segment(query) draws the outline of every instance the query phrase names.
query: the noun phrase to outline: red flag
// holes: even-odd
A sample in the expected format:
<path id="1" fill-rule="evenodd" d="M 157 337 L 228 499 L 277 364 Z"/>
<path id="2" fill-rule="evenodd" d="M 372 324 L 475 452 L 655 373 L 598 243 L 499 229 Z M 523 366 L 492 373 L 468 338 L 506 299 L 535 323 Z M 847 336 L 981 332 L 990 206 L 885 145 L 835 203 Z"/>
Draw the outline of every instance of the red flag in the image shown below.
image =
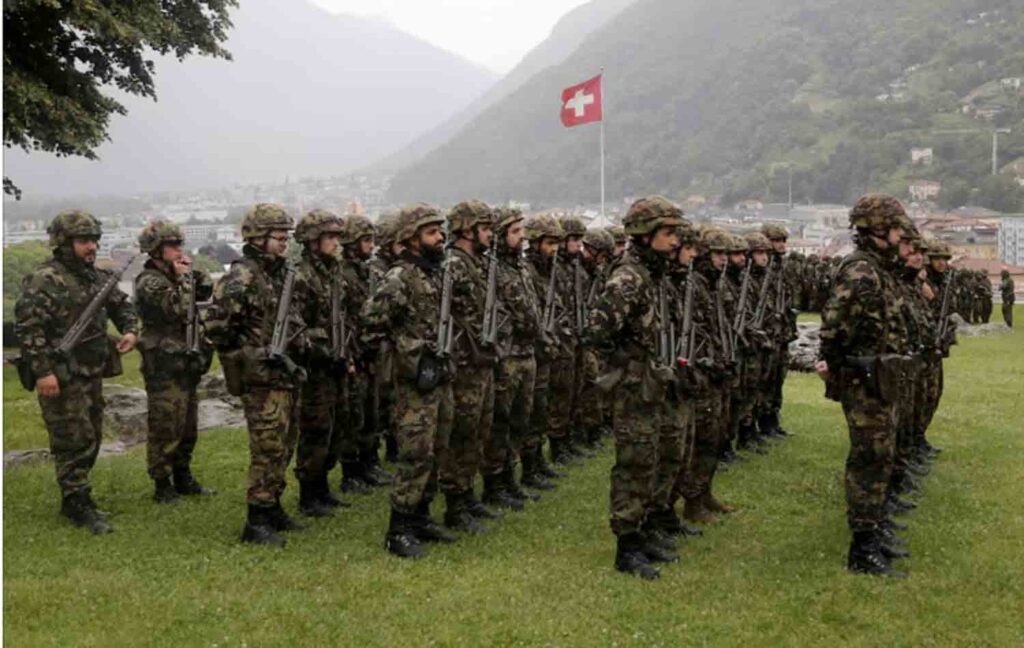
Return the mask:
<path id="1" fill-rule="evenodd" d="M 598 76 L 582 83 L 563 90 L 562 95 L 561 121 L 566 128 L 584 124 L 603 120 L 601 75 Z"/>

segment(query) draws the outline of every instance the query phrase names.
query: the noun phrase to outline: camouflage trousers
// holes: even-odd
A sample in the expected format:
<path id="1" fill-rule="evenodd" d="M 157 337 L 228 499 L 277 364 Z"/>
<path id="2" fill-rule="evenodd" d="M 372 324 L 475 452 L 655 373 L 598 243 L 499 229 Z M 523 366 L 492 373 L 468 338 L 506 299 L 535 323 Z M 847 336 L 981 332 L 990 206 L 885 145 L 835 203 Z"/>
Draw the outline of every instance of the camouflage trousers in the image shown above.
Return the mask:
<path id="1" fill-rule="evenodd" d="M 536 364 L 533 399 L 530 420 L 530 432 L 522 441 L 520 451 L 527 449 L 532 450 L 542 446 L 545 442 L 549 427 L 549 397 L 552 365 L 551 361 L 537 359 Z M 515 437 L 513 432 L 513 442 Z"/>
<path id="2" fill-rule="evenodd" d="M 863 385 L 850 385 L 842 399 L 842 406 L 849 430 L 850 448 L 846 462 L 845 479 L 848 524 L 853 532 L 873 530 L 885 516 L 884 507 L 887 489 L 890 482 L 894 461 L 896 436 L 895 432 L 896 406 L 868 394 Z"/>
<path id="3" fill-rule="evenodd" d="M 573 355 L 558 358 L 551 364 L 548 397 L 548 416 L 547 437 L 554 439 L 566 438 L 570 435 L 577 390 L 576 379 L 576 360 L 574 351 Z"/>
<path id="4" fill-rule="evenodd" d="M 628 374 L 615 391 L 614 406 L 615 426 L 614 430 L 615 448 L 615 462 L 611 471 L 610 502 L 610 524 L 613 534 L 619 536 L 640 530 L 652 505 L 655 490 L 663 412 L 661 402 L 644 402 L 641 396 L 640 377 Z"/>
<path id="5" fill-rule="evenodd" d="M 658 446 L 658 457 L 653 497 L 647 512 L 655 510 L 669 510 L 674 506 L 676 498 L 674 493 L 676 484 L 681 478 L 692 450 L 694 430 L 694 401 L 671 393 L 665 401 Z"/>
<path id="6" fill-rule="evenodd" d="M 49 438 L 50 452 L 54 459 L 57 481 L 63 496 L 80 492 L 90 493 L 89 473 L 95 463 L 101 444 L 104 401 L 102 394 L 102 381 L 99 377 L 93 378 L 76 377 L 60 384 L 60 394 L 52 398 L 37 397 Z"/>
<path id="7" fill-rule="evenodd" d="M 344 378 L 339 379 L 336 374 L 328 370 L 311 370 L 307 380 L 302 386 L 299 398 L 298 413 L 299 432 L 296 454 L 295 476 L 300 481 L 314 481 L 326 475 L 330 467 L 331 451 L 334 433 L 339 435 L 342 431 L 336 420 L 341 392 L 341 382 Z"/>
<path id="8" fill-rule="evenodd" d="M 600 361 L 597 355 L 593 350 L 580 347 L 578 353 L 577 374 L 578 391 L 576 401 L 576 426 L 581 432 L 586 433 L 599 429 L 605 422 L 605 394 L 594 384 L 600 374 Z"/>
<path id="9" fill-rule="evenodd" d="M 765 403 L 768 413 L 777 414 L 781 411 L 783 403 L 783 387 L 788 371 L 789 352 L 787 346 L 783 346 L 772 352 L 770 357 L 768 381 L 766 385 Z"/>
<path id="10" fill-rule="evenodd" d="M 763 369 L 762 355 L 758 354 L 751 354 L 743 358 L 739 385 L 731 392 L 730 415 L 731 436 L 735 436 L 740 427 L 753 425 L 757 414 L 758 392 Z"/>
<path id="11" fill-rule="evenodd" d="M 693 408 L 694 426 L 694 440 L 689 462 L 676 481 L 675 490 L 677 498 L 695 499 L 711 491 L 711 485 L 719 463 L 721 444 L 724 437 L 727 420 L 724 416 L 723 402 L 726 397 L 724 390 L 714 388 L 708 393 L 700 396 L 695 400 Z"/>
<path id="12" fill-rule="evenodd" d="M 147 473 L 154 480 L 171 477 L 175 468 L 189 468 L 198 437 L 197 426 L 198 399 L 195 380 L 189 376 L 174 377 L 158 374 L 144 376 L 148 404 L 147 421 Z"/>
<path id="13" fill-rule="evenodd" d="M 922 405 L 915 432 L 915 436 L 918 441 L 923 440 L 941 400 L 944 384 L 943 363 L 941 359 L 926 360 L 921 373 L 918 389 L 922 392 Z"/>
<path id="14" fill-rule="evenodd" d="M 917 421 L 920 416 L 918 406 L 923 404 L 923 395 L 920 395 L 920 370 L 912 370 L 907 373 L 901 383 L 896 401 L 895 418 L 895 440 L 892 479 L 895 480 L 905 475 L 910 463 L 913 459 L 916 437 Z"/>
<path id="15" fill-rule="evenodd" d="M 495 373 L 492 367 L 459 366 L 452 385 L 454 418 L 448 443 L 438 455 L 440 489 L 444 494 L 472 492 L 474 478 L 480 467 L 484 449 L 490 445 L 495 403 Z"/>
<path id="16" fill-rule="evenodd" d="M 1001 306 L 1002 316 L 1006 325 L 1012 328 L 1013 326 L 1013 302 L 1008 303 L 1004 302 Z"/>
<path id="17" fill-rule="evenodd" d="M 437 492 L 438 472 L 437 456 L 445 454 L 453 421 L 453 399 L 451 384 L 440 385 L 428 393 L 422 393 L 409 381 L 399 380 L 396 385 L 396 436 L 398 447 L 397 469 L 391 496 L 391 505 L 394 510 L 412 515 L 423 502 L 429 503 Z"/>
<path id="18" fill-rule="evenodd" d="M 482 474 L 489 475 L 500 474 L 507 466 L 515 464 L 516 455 L 539 448 L 543 442 L 543 437 L 535 435 L 531 420 L 534 406 L 534 390 L 537 374 L 537 364 L 533 357 L 510 357 L 501 360 L 495 372 L 494 407 L 493 423 L 489 442 L 485 444 L 481 469 Z"/>
<path id="19" fill-rule="evenodd" d="M 250 462 L 247 491 L 247 504 L 261 506 L 273 506 L 278 502 L 286 487 L 286 470 L 295 447 L 298 426 L 296 419 L 296 391 L 275 389 L 255 389 L 241 396 L 248 428 L 250 452 Z"/>
<path id="20" fill-rule="evenodd" d="M 335 432 L 332 438 L 332 455 L 335 460 L 345 463 L 354 463 L 359 461 L 362 453 L 375 446 L 372 434 L 367 438 L 367 427 L 366 404 L 369 391 L 369 376 L 364 370 L 346 376 L 340 385 L 339 404 L 336 413 Z M 333 467 L 333 459 L 327 468 Z"/>

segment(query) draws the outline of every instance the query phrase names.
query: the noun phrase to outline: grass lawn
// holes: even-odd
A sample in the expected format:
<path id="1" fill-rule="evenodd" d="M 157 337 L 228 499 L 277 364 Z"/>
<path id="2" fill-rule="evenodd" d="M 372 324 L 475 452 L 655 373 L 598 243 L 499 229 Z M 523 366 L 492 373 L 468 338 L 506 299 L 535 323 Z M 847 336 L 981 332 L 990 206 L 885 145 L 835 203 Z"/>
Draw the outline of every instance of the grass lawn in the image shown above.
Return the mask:
<path id="1" fill-rule="evenodd" d="M 913 558 L 903 563 L 911 575 L 905 582 L 850 576 L 843 570 L 847 543 L 841 477 L 847 437 L 838 405 L 825 400 L 817 377 L 792 373 L 786 387 L 785 424 L 796 435 L 771 451 L 718 477 L 716 491 L 741 510 L 682 548 L 683 562 L 663 568 L 661 581 L 648 584 L 612 571 L 613 541 L 606 524 L 610 451 L 576 470 L 542 501 L 493 525 L 493 533 L 434 549 L 424 561 L 404 562 L 388 556 L 381 547 L 387 516 L 387 493 L 352 499 L 356 506 L 290 537 L 285 551 L 243 546 L 236 540 L 243 518 L 247 439 L 239 429 L 205 434 L 197 450 L 196 474 L 221 492 L 216 498 L 168 507 L 153 505 L 141 447 L 126 456 L 101 460 L 94 471 L 97 500 L 114 514 L 115 534 L 96 538 L 61 521 L 51 465 L 16 468 L 4 473 L 4 635 L 8 645 L 166 645 L 170 646 L 373 645 L 717 645 L 1008 646 L 1024 644 L 1024 497 L 1020 457 L 1024 449 L 1024 330 L 962 342 L 948 362 L 945 397 L 929 437 L 944 449 L 926 482 L 920 508 L 907 518 Z M 294 482 L 285 495 L 285 507 L 295 510 Z"/>

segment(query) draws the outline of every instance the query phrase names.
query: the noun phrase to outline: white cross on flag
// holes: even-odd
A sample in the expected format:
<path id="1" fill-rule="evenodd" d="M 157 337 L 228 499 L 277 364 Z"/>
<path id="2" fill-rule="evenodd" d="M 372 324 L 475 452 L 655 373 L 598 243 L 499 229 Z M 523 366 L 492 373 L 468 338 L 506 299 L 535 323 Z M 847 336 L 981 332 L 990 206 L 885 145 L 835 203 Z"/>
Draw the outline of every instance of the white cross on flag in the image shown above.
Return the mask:
<path id="1" fill-rule="evenodd" d="M 601 121 L 603 117 L 602 102 L 601 75 L 600 75 L 582 83 L 565 89 L 562 93 L 561 121 L 565 127 L 571 127 L 592 122 Z"/>

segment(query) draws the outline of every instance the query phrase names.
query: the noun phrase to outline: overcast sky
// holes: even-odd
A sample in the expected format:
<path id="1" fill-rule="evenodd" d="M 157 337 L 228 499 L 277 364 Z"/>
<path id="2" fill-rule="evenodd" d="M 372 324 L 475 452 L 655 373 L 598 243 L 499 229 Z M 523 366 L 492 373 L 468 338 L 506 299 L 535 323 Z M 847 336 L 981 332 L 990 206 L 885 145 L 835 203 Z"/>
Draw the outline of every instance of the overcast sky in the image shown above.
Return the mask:
<path id="1" fill-rule="evenodd" d="M 383 18 L 403 30 L 431 43 L 459 54 L 472 61 L 500 73 L 508 72 L 527 52 L 546 38 L 559 18 L 574 7 L 584 4 L 587 0 L 312 0 L 317 4 L 333 12 L 358 14 Z"/>

